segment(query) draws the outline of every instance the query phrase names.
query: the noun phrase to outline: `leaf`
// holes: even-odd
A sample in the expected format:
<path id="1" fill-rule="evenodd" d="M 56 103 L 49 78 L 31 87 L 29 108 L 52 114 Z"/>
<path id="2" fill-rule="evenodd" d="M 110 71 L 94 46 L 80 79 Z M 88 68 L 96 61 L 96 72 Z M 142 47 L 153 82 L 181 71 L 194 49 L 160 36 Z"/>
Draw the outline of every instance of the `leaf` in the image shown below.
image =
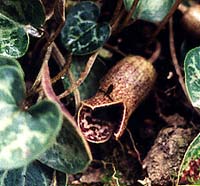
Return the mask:
<path id="1" fill-rule="evenodd" d="M 158 23 L 156 22 L 161 22 L 163 19 L 168 13 L 172 7 L 175 1 L 176 0 L 152 0 L 140 0 L 137 5 L 136 9 L 132 17 L 134 19 L 139 19 L 151 22 Z M 125 9 L 130 10 L 134 0 L 124 0 Z"/>
<path id="2" fill-rule="evenodd" d="M 184 62 L 185 81 L 187 91 L 191 102 L 194 107 L 200 108 L 200 46 L 189 51 L 186 55 Z"/>
<path id="3" fill-rule="evenodd" d="M 41 162 L 55 169 L 65 173 L 74 173 L 82 171 L 82 170 L 88 166 L 92 158 L 91 152 L 89 148 L 89 146 L 83 135 L 77 125 L 74 119 L 67 109 L 64 106 L 58 98 L 55 93 L 52 87 L 49 70 L 48 63 L 44 63 L 42 67 L 42 83 L 41 83 L 45 94 L 48 98 L 49 99 L 54 101 L 58 103 L 65 119 L 64 120 L 63 127 L 55 143 L 54 142 L 54 146 L 44 153 L 39 159 Z"/>
<path id="4" fill-rule="evenodd" d="M 52 182 L 53 176 L 53 169 L 51 169 L 44 165 L 40 163 L 35 161 L 27 166 L 21 168 L 8 171 L 9 170 L 4 171 L 0 171 L 0 186 L 14 186 L 12 185 L 19 186 L 38 186 L 36 185 L 43 186 L 50 186 Z M 62 180 L 62 183 L 58 183 L 61 181 L 58 182 L 57 186 L 64 186 L 64 183 L 66 183 L 66 175 L 59 173 L 59 179 Z"/>
<path id="5" fill-rule="evenodd" d="M 90 163 L 92 158 L 90 152 L 89 148 L 85 145 L 85 141 L 79 134 L 74 127 L 66 120 L 64 120 L 64 124 L 55 144 L 54 144 L 52 148 L 48 149 L 39 159 L 41 162 L 47 165 L 52 168 L 60 171 L 65 173 L 72 174 L 80 172 L 84 170 Z"/>
<path id="6" fill-rule="evenodd" d="M 22 71 L 19 65 L 11 65 L 12 59 L 10 63 L 7 57 L 7 62 L 0 62 L 1 66 L 0 67 L 0 168 L 1 170 L 18 168 L 26 165 L 38 157 L 54 143 L 57 135 L 61 127 L 62 121 L 62 115 L 57 105 L 50 101 L 44 100 L 34 105 L 27 110 L 23 107 L 23 103 L 25 96 L 25 83 L 24 83 Z M 4 57 L 0 57 L 0 61 L 4 60 Z"/>
<path id="7" fill-rule="evenodd" d="M 0 0 L 0 5 L 1 3 L 0 9 L 0 13 L 3 14 L 18 23 L 25 25 L 29 24 L 36 27 L 39 27 L 44 23 L 45 19 L 45 14 L 43 5 L 41 4 L 40 0 L 31 0 L 27 1 L 17 0 Z"/>
<path id="8" fill-rule="evenodd" d="M 82 84 L 78 88 L 80 92 L 81 101 L 89 98 L 93 96 L 97 91 L 99 87 L 99 82 L 100 80 L 106 72 L 106 66 L 97 58 L 88 76 Z M 76 80 L 80 77 L 81 72 L 84 70 L 86 62 L 87 62 L 88 58 L 89 57 L 80 57 L 76 56 L 71 60 L 73 60 L 71 64 L 70 69 L 72 72 Z M 67 89 L 70 85 L 69 81 L 67 77 L 64 77 L 63 82 L 65 88 Z"/>
<path id="9" fill-rule="evenodd" d="M 0 14 L 0 55 L 16 58 L 18 58 L 24 55 L 26 52 L 28 48 L 29 42 L 29 38 L 23 27 L 14 22 L 8 18 Z"/>
<path id="10" fill-rule="evenodd" d="M 61 38 L 62 42 L 66 48 L 68 50 L 77 55 L 82 55 L 91 53 L 95 51 L 102 46 L 109 37 L 110 35 L 110 28 L 109 24 L 105 23 L 98 23 L 96 22 L 100 14 L 100 11 L 98 6 L 94 3 L 89 1 L 85 1 L 77 4 L 70 9 L 67 16 L 65 26 L 64 26 L 62 31 L 61 32 Z"/>
<path id="11" fill-rule="evenodd" d="M 3 56 L 0 56 L 0 67 L 3 66 L 7 66 L 16 67 L 20 72 L 20 73 L 24 75 L 24 73 L 20 65 L 16 59 L 11 58 Z"/>
<path id="12" fill-rule="evenodd" d="M 200 164 L 200 133 L 199 133 L 189 146 L 186 152 L 181 165 L 178 177 L 178 184 L 181 185 L 200 185 L 200 168 L 199 170 Z"/>
<path id="13" fill-rule="evenodd" d="M 12 185 L 19 186 L 35 186 L 39 184 L 41 186 L 50 186 L 53 176 L 53 170 L 51 170 L 46 167 L 40 163 L 36 162 L 30 164 L 26 167 L 23 167 L 21 168 L 8 171 L 8 170 L 0 172 L 0 186 L 14 186 Z"/>

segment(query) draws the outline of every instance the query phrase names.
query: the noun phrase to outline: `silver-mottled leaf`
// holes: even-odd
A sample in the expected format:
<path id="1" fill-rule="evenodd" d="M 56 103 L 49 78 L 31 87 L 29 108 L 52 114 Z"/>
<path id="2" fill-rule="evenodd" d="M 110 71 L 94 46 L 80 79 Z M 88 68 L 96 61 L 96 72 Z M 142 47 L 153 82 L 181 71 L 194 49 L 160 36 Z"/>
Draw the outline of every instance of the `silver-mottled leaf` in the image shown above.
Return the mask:
<path id="1" fill-rule="evenodd" d="M 0 15 L 0 55 L 6 56 L 14 58 L 18 58 L 22 56 L 26 53 L 28 46 L 29 42 L 29 38 L 23 27 L 14 22 L 8 18 L 1 14 Z"/>
<path id="2" fill-rule="evenodd" d="M 17 168 L 26 165 L 37 158 L 39 156 L 53 144 L 60 129 L 62 124 L 62 115 L 57 105 L 50 101 L 44 100 L 38 103 L 27 110 L 24 109 L 23 103 L 25 96 L 25 84 L 23 80 L 23 74 L 21 69 L 19 65 L 11 65 L 14 61 L 9 61 L 7 57 L 7 61 L 3 63 L 0 62 L 1 66 L 0 67 L 0 168 L 1 170 Z M 4 57 L 0 57 L 0 61 L 4 60 Z"/>
<path id="3" fill-rule="evenodd" d="M 162 21 L 163 19 L 167 14 L 169 12 L 175 1 L 176 0 L 139 0 L 138 4 L 134 13 L 132 17 L 134 19 L 138 19 L 145 20 L 147 21 L 156 23 Z M 134 1 L 135 0 L 124 0 L 124 4 L 127 10 L 130 10 L 131 7 Z"/>
<path id="4" fill-rule="evenodd" d="M 4 171 L 0 171 L 0 186 L 37 186 L 35 185 L 44 186 L 50 186 L 52 181 L 53 175 L 53 170 L 48 169 L 48 168 L 41 164 L 37 162 L 34 162 L 25 167 L 8 171 L 9 170 Z"/>
<path id="5" fill-rule="evenodd" d="M 194 107 L 196 107 L 200 108 L 200 46 L 189 51 L 186 56 L 184 62 L 185 81 L 186 88 L 191 102 Z"/>
<path id="6" fill-rule="evenodd" d="M 46 151 L 39 159 L 41 162 L 55 169 L 65 173 L 72 174 L 83 171 L 90 163 L 92 158 L 90 152 L 88 148 L 85 144 L 85 140 L 82 139 L 74 127 L 65 120 L 61 131 L 58 137 L 56 142 L 53 146 L 53 147 Z"/>
<path id="7" fill-rule="evenodd" d="M 85 1 L 77 4 L 70 9 L 67 15 L 66 22 L 64 27 L 61 33 L 61 38 L 62 42 L 66 48 L 68 50 L 77 55 L 82 55 L 94 52 L 96 50 L 102 46 L 109 37 L 110 35 L 110 28 L 109 24 L 105 23 L 97 23 L 97 20 L 99 16 L 100 12 L 99 7 L 94 3 L 89 1 Z"/>

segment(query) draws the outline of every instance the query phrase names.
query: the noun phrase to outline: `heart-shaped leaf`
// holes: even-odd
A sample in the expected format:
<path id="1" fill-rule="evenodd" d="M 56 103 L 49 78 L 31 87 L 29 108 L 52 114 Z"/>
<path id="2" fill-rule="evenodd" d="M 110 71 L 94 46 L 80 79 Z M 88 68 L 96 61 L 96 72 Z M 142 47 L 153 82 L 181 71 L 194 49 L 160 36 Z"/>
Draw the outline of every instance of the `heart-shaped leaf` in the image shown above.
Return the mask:
<path id="1" fill-rule="evenodd" d="M 62 42 L 67 49 L 68 50 L 75 54 L 80 55 L 87 54 L 93 52 L 102 46 L 109 37 L 110 35 L 110 28 L 109 24 L 105 23 L 97 23 L 97 20 L 99 16 L 100 12 L 99 7 L 94 3 L 89 1 L 85 1 L 75 5 L 68 12 L 65 25 L 61 33 L 61 38 Z"/>
<path id="2" fill-rule="evenodd" d="M 181 185 L 200 185 L 200 147 L 200 132 L 195 139 L 192 142 L 188 148 L 186 152 L 183 160 L 181 165 L 178 177 L 178 184 Z"/>
<path id="3" fill-rule="evenodd" d="M 25 25 L 29 24 L 33 26 L 37 27 L 41 26 L 44 22 L 45 18 L 45 14 L 43 5 L 42 5 L 40 0 L 31 0 L 27 1 L 17 0 L 0 0 L 0 13 L 1 13 L 18 23 Z"/>
<path id="4" fill-rule="evenodd" d="M 7 62 L 1 62 L 0 71 L 0 169 L 11 169 L 21 167 L 29 163 L 34 160 L 38 157 L 54 143 L 57 135 L 61 127 L 62 121 L 62 115 L 57 105 L 52 102 L 44 100 L 31 107 L 27 110 L 24 109 L 23 103 L 25 96 L 25 83 L 24 85 L 22 70 L 19 65 L 11 65 L 12 62 L 8 62 L 9 61 L 7 58 Z M 5 57 L 0 57 L 0 61 L 4 61 Z"/>
<path id="5" fill-rule="evenodd" d="M 163 19 L 167 14 L 169 12 L 175 1 L 176 0 L 139 0 L 135 11 L 132 17 L 134 19 L 139 19 L 147 21 L 156 23 L 162 21 Z M 135 0 L 124 0 L 125 9 L 130 10 L 131 7 L 134 1 Z"/>
<path id="6" fill-rule="evenodd" d="M 85 144 L 85 140 L 83 140 L 74 127 L 66 120 L 65 120 L 61 131 L 57 139 L 56 143 L 54 143 L 53 147 L 47 150 L 39 159 L 41 162 L 55 169 L 65 173 L 72 174 L 80 172 L 84 169 L 90 164 L 92 157 L 91 157 L 89 149 L 87 149 Z"/>
<path id="7" fill-rule="evenodd" d="M 185 79 L 186 89 L 188 93 L 190 100 L 193 106 L 196 107 L 200 108 L 200 46 L 189 51 L 186 56 L 184 61 L 184 65 Z"/>
<path id="8" fill-rule="evenodd" d="M 29 42 L 29 38 L 27 33 L 26 32 L 23 27 L 1 14 L 0 15 L 0 55 L 16 58 L 23 56 L 26 52 L 28 47 Z"/>

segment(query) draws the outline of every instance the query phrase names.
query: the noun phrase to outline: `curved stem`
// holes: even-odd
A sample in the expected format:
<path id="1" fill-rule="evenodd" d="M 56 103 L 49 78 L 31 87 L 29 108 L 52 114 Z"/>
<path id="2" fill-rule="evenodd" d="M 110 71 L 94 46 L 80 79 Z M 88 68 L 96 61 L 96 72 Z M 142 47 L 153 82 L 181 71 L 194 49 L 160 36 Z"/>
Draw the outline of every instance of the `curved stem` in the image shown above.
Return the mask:
<path id="1" fill-rule="evenodd" d="M 159 41 L 157 41 L 156 44 L 156 48 L 152 55 L 151 56 L 148 60 L 150 63 L 154 63 L 158 58 L 160 54 L 161 50 L 161 45 Z"/>
<path id="2" fill-rule="evenodd" d="M 103 46 L 106 48 L 118 54 L 119 54 L 124 57 L 127 56 L 125 53 L 111 45 L 107 43 Z"/>
<path id="3" fill-rule="evenodd" d="M 67 60 L 66 60 L 64 65 L 61 65 L 63 68 L 58 74 L 51 79 L 52 84 L 56 83 L 57 81 L 61 79 L 61 78 L 67 74 L 68 74 L 68 71 L 70 67 L 72 59 L 72 55 L 70 53 L 67 58 Z M 59 54 L 57 53 L 58 54 L 53 53 L 54 58 L 59 57 L 57 55 Z M 65 60 L 63 56 L 61 57 Z"/>
<path id="4" fill-rule="evenodd" d="M 71 73 L 70 67 L 72 60 L 72 54 L 69 54 L 66 61 L 65 59 L 55 43 L 53 43 L 53 52 L 52 52 L 54 59 L 58 62 L 61 67 L 63 67 L 62 71 L 61 71 L 51 80 L 52 84 L 57 82 L 59 80 L 64 76 L 67 74 L 68 77 L 72 86 L 75 82 L 75 79 L 72 72 Z M 75 101 L 75 105 L 76 111 L 79 108 L 81 99 L 80 98 L 80 93 L 77 87 L 73 92 Z"/>
<path id="5" fill-rule="evenodd" d="M 116 22 L 115 21 L 118 17 L 120 13 L 121 7 L 122 9 L 123 1 L 124 0 L 118 0 L 116 7 L 114 11 L 114 12 L 113 16 L 110 22 L 111 26 L 112 25 Z"/>
<path id="6" fill-rule="evenodd" d="M 117 29 L 120 22 L 126 11 L 123 9 L 119 14 L 115 21 L 112 25 L 112 27 L 111 25 L 112 31 L 113 33 L 117 32 L 117 33 L 119 32 L 115 29 Z"/>
<path id="7" fill-rule="evenodd" d="M 170 11 L 168 13 L 164 18 L 155 31 L 152 35 L 152 36 L 150 40 L 147 44 L 148 47 L 151 43 L 152 43 L 163 28 L 169 20 L 170 18 L 176 10 L 179 5 L 182 1 L 183 0 L 176 0 Z"/>
<path id="8" fill-rule="evenodd" d="M 134 0 L 133 5 L 132 3 L 131 9 L 130 9 L 128 14 L 125 19 L 122 25 L 122 29 L 121 30 L 128 25 L 129 22 L 132 17 L 133 14 L 138 4 L 139 0 Z"/>
<path id="9" fill-rule="evenodd" d="M 176 57 L 176 52 L 174 44 L 174 40 L 173 25 L 173 20 L 172 17 L 169 21 L 169 37 L 170 51 L 172 59 L 173 64 L 177 75 L 178 75 L 178 79 L 182 89 L 184 93 L 188 100 L 188 97 L 185 85 L 182 74 L 180 67 L 178 63 L 177 56 Z"/>
<path id="10" fill-rule="evenodd" d="M 73 91 L 75 102 L 76 113 L 75 116 L 77 113 L 78 109 L 80 106 L 81 102 L 80 93 L 78 88 L 77 88 Z M 75 82 L 76 82 L 75 79 L 74 75 L 73 74 L 69 68 L 68 74 L 71 85 L 74 86 Z"/>

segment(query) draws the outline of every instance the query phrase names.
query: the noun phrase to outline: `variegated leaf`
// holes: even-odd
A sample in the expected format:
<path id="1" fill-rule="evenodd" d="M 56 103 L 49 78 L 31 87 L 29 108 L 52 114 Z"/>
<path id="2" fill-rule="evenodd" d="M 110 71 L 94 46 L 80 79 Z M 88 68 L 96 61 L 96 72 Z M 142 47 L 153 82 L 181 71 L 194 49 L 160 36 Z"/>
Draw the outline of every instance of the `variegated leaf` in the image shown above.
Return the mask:
<path id="1" fill-rule="evenodd" d="M 169 12 L 175 1 L 176 0 L 139 0 L 138 4 L 134 13 L 132 17 L 134 19 L 138 19 L 145 20 L 150 22 L 154 22 L 156 23 L 162 21 L 163 19 L 167 14 Z M 131 7 L 134 1 L 135 0 L 124 0 L 124 4 L 127 10 L 130 10 Z"/>
<path id="2" fill-rule="evenodd" d="M 97 23 L 97 20 L 100 14 L 100 11 L 98 6 L 94 3 L 89 1 L 85 1 L 77 4 L 70 9 L 67 15 L 66 22 L 64 27 L 61 33 L 61 38 L 62 42 L 67 49 L 73 53 L 78 55 L 82 55 L 94 52 L 96 50 L 102 46 L 109 37 L 110 35 L 110 28 L 109 24 L 105 23 Z"/>
<path id="3" fill-rule="evenodd" d="M 58 137 L 56 142 L 54 143 L 53 147 L 46 151 L 39 159 L 41 162 L 55 169 L 68 174 L 72 174 L 80 172 L 84 170 L 90 163 L 92 159 L 90 150 L 88 148 L 85 141 L 79 134 L 73 126 L 66 120 L 65 120 L 61 131 Z"/>
<path id="4" fill-rule="evenodd" d="M 27 110 L 23 103 L 25 96 L 25 85 L 23 79 L 23 75 L 22 70 L 19 65 L 10 65 L 15 61 L 9 62 L 8 57 L 6 62 L 0 62 L 1 66 L 0 67 L 0 169 L 11 169 L 21 167 L 29 163 L 34 160 L 38 157 L 54 143 L 57 135 L 61 127 L 62 121 L 62 115 L 58 107 L 52 102 L 44 100 L 31 107 Z M 0 57 L 0 61 L 4 61 L 5 57 Z"/>
<path id="5" fill-rule="evenodd" d="M 16 58 L 18 58 L 22 56 L 26 53 L 28 47 L 29 41 L 29 39 L 28 35 L 22 26 L 21 26 L 10 19 L 6 17 L 0 13 L 0 55 Z"/>
<path id="6" fill-rule="evenodd" d="M 200 108 L 200 47 L 198 47 L 193 49 L 188 52 L 184 61 L 185 82 L 186 88 L 190 99 L 193 106 L 199 108 Z"/>
<path id="7" fill-rule="evenodd" d="M 53 170 L 48 169 L 48 168 L 41 164 L 37 162 L 36 162 L 29 164 L 30 165 L 18 169 L 10 170 L 0 171 L 0 186 L 37 186 L 35 185 L 44 186 L 50 186 L 52 182 L 53 174 Z"/>

